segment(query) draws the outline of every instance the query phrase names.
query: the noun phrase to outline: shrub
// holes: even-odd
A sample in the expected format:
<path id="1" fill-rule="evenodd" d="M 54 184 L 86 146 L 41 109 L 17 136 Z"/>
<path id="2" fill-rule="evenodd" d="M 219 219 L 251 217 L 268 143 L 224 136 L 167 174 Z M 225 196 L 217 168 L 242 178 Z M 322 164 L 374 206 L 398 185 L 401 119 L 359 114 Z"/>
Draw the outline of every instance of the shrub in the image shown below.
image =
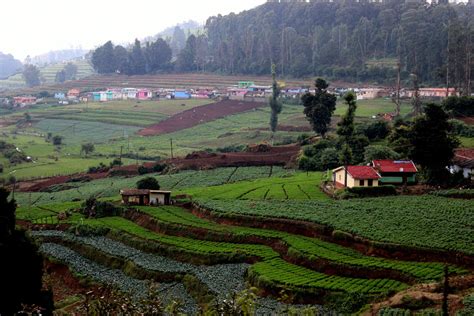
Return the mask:
<path id="1" fill-rule="evenodd" d="M 4 167 L 1 163 L 0 165 L 0 173 L 3 173 L 4 169 Z"/>
<path id="2" fill-rule="evenodd" d="M 436 191 L 429 193 L 432 195 L 449 198 L 470 199 L 474 199 L 474 189 L 449 189 L 451 190 L 446 190 Z"/>
<path id="3" fill-rule="evenodd" d="M 90 218 L 98 218 L 114 216 L 119 216 L 123 213 L 123 209 L 109 202 L 98 201 L 95 197 L 90 197 L 82 204 L 80 212 Z"/>
<path id="4" fill-rule="evenodd" d="M 113 159 L 110 163 L 110 167 L 112 168 L 118 166 L 122 166 L 123 164 L 123 163 L 120 158 L 117 158 Z"/>
<path id="5" fill-rule="evenodd" d="M 218 152 L 224 153 L 237 152 L 241 152 L 245 150 L 246 146 L 242 145 L 231 145 L 224 147 L 215 149 Z"/>
<path id="6" fill-rule="evenodd" d="M 310 140 L 311 136 L 308 134 L 302 134 L 297 137 L 297 142 L 302 146 L 308 145 L 310 144 Z"/>
<path id="7" fill-rule="evenodd" d="M 385 139 L 388 135 L 390 131 L 390 129 L 387 122 L 383 121 L 378 121 L 373 123 L 367 124 L 360 124 L 356 126 L 356 132 L 365 136 L 370 140 L 383 139 Z"/>
<path id="8" fill-rule="evenodd" d="M 321 152 L 319 160 L 319 164 L 315 167 L 319 170 L 324 170 L 333 169 L 339 166 L 338 152 L 337 149 L 333 148 L 326 148 Z"/>
<path id="9" fill-rule="evenodd" d="M 159 173 L 160 172 L 164 171 L 167 167 L 167 165 L 165 164 L 155 164 L 157 165 L 153 166 L 153 172 Z"/>
<path id="10" fill-rule="evenodd" d="M 362 187 L 346 188 L 345 190 L 350 193 L 362 198 L 363 197 L 373 197 L 388 196 L 397 195 L 396 187 L 392 185 L 383 185 L 385 186 L 371 187 Z"/>
<path id="11" fill-rule="evenodd" d="M 160 190 L 159 189 L 161 188 L 157 179 L 152 177 L 147 177 L 145 178 L 140 180 L 136 183 L 137 189 Z"/>
<path id="12" fill-rule="evenodd" d="M 97 173 L 106 172 L 110 169 L 105 164 L 101 163 L 97 166 L 94 166 L 90 167 L 89 166 L 88 173 Z"/>
<path id="13" fill-rule="evenodd" d="M 378 145 L 370 145 L 365 148 L 364 155 L 364 160 L 367 164 L 368 163 L 374 160 L 385 159 L 395 160 L 400 158 L 400 155 L 392 149 L 390 147 Z"/>
<path id="14" fill-rule="evenodd" d="M 474 127 L 466 124 L 464 122 L 457 120 L 454 119 L 449 121 L 452 127 L 452 129 L 453 133 L 459 136 L 468 137 L 474 137 Z"/>
<path id="15" fill-rule="evenodd" d="M 140 175 L 144 175 L 146 174 L 154 172 L 152 168 L 148 168 L 144 166 L 139 166 L 137 170 Z"/>

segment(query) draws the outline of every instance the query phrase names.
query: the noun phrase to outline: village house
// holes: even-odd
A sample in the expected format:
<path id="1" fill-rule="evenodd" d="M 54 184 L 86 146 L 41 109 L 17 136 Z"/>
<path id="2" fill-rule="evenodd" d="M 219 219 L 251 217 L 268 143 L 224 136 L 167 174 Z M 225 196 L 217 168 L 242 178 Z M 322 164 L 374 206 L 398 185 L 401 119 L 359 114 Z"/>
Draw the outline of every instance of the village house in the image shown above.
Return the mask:
<path id="1" fill-rule="evenodd" d="M 355 94 L 356 92 L 357 100 L 370 100 L 378 98 L 383 97 L 389 96 L 389 94 L 385 89 L 377 88 L 363 88 L 359 89 L 354 89 Z"/>
<path id="2" fill-rule="evenodd" d="M 70 89 L 67 94 L 67 98 L 71 100 L 79 98 L 80 94 L 80 91 L 77 89 L 73 89 L 75 88 L 71 89 Z"/>
<path id="3" fill-rule="evenodd" d="M 375 160 L 371 162 L 371 166 L 381 175 L 380 184 L 416 184 L 416 175 L 418 171 L 413 161 L 408 161 L 402 160 L 398 161 L 394 160 Z"/>
<path id="4" fill-rule="evenodd" d="M 137 92 L 138 92 L 136 88 L 123 88 L 122 90 L 123 98 L 126 99 L 136 99 L 137 97 Z"/>
<path id="5" fill-rule="evenodd" d="M 54 98 L 58 100 L 64 100 L 66 98 L 66 94 L 63 92 L 57 92 L 54 94 Z"/>
<path id="6" fill-rule="evenodd" d="M 444 98 L 446 97 L 446 93 L 448 92 L 448 96 L 454 96 L 458 95 L 458 94 L 454 88 L 449 88 L 448 90 L 445 88 L 420 88 L 419 91 L 419 96 L 422 98 Z M 413 98 L 416 91 L 412 90 L 402 90 L 400 94 L 401 98 Z"/>
<path id="7" fill-rule="evenodd" d="M 473 170 L 474 166 L 474 149 L 472 148 L 466 149 L 468 148 L 464 148 L 455 150 L 455 155 L 453 159 L 453 162 L 449 169 L 452 174 L 462 172 L 464 178 L 473 180 L 474 174 Z"/>
<path id="8" fill-rule="evenodd" d="M 379 181 L 381 177 L 379 173 L 373 168 L 369 166 L 347 166 L 347 180 L 346 177 L 346 167 L 342 166 L 337 168 L 332 171 L 333 177 L 333 182 L 335 187 L 339 189 L 346 187 L 350 188 L 357 187 L 375 187 L 379 186 Z"/>
<path id="9" fill-rule="evenodd" d="M 124 189 L 120 191 L 122 198 L 122 204 L 132 206 L 130 205 L 141 206 L 146 206 L 171 205 L 171 191 L 155 190 L 131 189 Z"/>
<path id="10" fill-rule="evenodd" d="M 37 101 L 37 98 L 32 96 L 20 96 L 18 97 L 14 97 L 13 100 L 14 105 L 16 106 L 25 107 L 23 106 L 35 105 Z"/>
<path id="11" fill-rule="evenodd" d="M 152 98 L 153 96 L 153 92 L 147 89 L 139 89 L 136 94 L 136 98 L 140 100 L 148 100 Z"/>
<path id="12" fill-rule="evenodd" d="M 112 89 L 108 89 L 107 92 L 108 93 L 107 98 L 111 100 L 122 100 L 123 98 L 123 94 L 121 89 L 117 89 L 111 88 Z"/>
<path id="13" fill-rule="evenodd" d="M 190 99 L 191 97 L 190 93 L 189 93 L 185 90 L 175 90 L 172 94 L 171 98 L 181 100 Z"/>

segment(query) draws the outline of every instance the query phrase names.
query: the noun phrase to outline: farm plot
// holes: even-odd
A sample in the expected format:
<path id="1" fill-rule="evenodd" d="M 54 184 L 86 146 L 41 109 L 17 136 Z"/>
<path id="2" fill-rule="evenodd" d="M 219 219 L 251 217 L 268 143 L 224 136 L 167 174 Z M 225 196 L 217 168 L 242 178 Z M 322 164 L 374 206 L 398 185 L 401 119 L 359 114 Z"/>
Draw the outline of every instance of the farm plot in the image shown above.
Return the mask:
<path id="1" fill-rule="evenodd" d="M 261 258 L 264 268 L 256 270 L 253 276 L 256 282 L 263 282 L 267 280 L 273 280 L 276 286 L 284 286 L 297 287 L 303 291 L 328 290 L 348 292 L 357 292 L 369 294 L 381 293 L 392 290 L 397 291 L 407 287 L 402 283 L 394 280 L 378 279 L 364 279 L 335 276 L 331 276 L 289 263 L 279 257 L 277 253 L 267 246 L 251 244 L 246 244 L 209 241 L 157 234 L 122 218 L 103 218 L 96 223 L 117 231 L 123 236 L 127 234 L 141 238 L 148 241 L 162 244 L 171 249 L 174 254 L 182 253 L 191 256 L 207 257 L 213 260 L 219 259 L 233 261 L 245 258 Z M 282 269 L 286 272 L 279 279 L 275 279 L 273 273 L 274 269 Z"/>
<path id="2" fill-rule="evenodd" d="M 474 205 L 468 201 L 429 196 L 404 196 L 396 197 L 343 201 L 321 201 L 315 200 L 309 201 L 299 200 L 275 202 L 268 201 L 222 200 L 199 200 L 202 206 L 217 213 L 230 215 L 235 214 L 253 215 L 259 218 L 282 218 L 306 221 L 327 225 L 335 229 L 349 232 L 373 240 L 398 244 L 411 247 L 418 247 L 438 250 L 453 251 L 470 255 L 474 255 Z"/>
<path id="3" fill-rule="evenodd" d="M 216 103 L 194 108 L 175 115 L 172 117 L 156 125 L 151 126 L 139 132 L 141 136 L 148 136 L 166 134 L 189 128 L 201 124 L 234 114 L 249 111 L 266 105 L 265 103 L 245 102 L 227 100 Z"/>
<path id="4" fill-rule="evenodd" d="M 203 229 L 223 237 L 233 235 L 236 241 L 242 241 L 242 238 L 256 239 L 252 237 L 259 237 L 271 240 L 279 240 L 288 246 L 289 250 L 289 254 L 296 253 L 310 261 L 318 259 L 323 259 L 337 264 L 341 267 L 362 267 L 368 269 L 384 269 L 395 270 L 418 279 L 428 280 L 433 279 L 440 279 L 443 275 L 444 264 L 435 263 L 423 263 L 391 260 L 380 258 L 365 256 L 358 252 L 351 249 L 317 239 L 300 236 L 278 231 L 269 230 L 236 226 L 222 225 L 202 219 L 192 214 L 181 208 L 175 207 L 163 207 L 159 208 L 151 207 L 139 207 L 138 209 L 147 214 L 164 226 L 180 231 L 187 231 L 190 229 Z M 466 272 L 462 269 L 452 267 L 451 271 L 459 273 Z"/>
<path id="5" fill-rule="evenodd" d="M 99 252 L 115 258 L 119 258 L 131 262 L 146 271 L 153 271 L 159 274 L 180 275 L 189 274 L 195 277 L 220 301 L 230 298 L 233 294 L 245 290 L 245 275 L 249 265 L 244 263 L 234 264 L 221 264 L 209 266 L 199 266 L 174 260 L 153 254 L 147 253 L 113 240 L 103 237 L 79 237 L 59 231 L 36 231 L 31 233 L 33 237 L 45 240 L 52 238 L 67 242 L 71 245 L 86 245 Z M 77 262 L 82 263 L 81 268 L 85 275 L 91 277 L 97 281 L 104 281 L 111 270 L 107 270 L 105 278 L 101 275 L 97 276 L 97 272 L 106 269 L 81 256 L 69 248 L 61 245 L 45 242 L 41 247 L 43 253 L 67 264 L 74 270 Z M 190 315 L 194 315 L 198 312 L 195 300 L 189 295 L 185 286 L 179 282 L 180 278 L 175 276 L 178 282 L 161 283 L 157 289 L 162 303 L 166 306 L 173 300 L 178 299 L 184 303 L 185 311 Z M 282 304 L 271 298 L 258 298 L 256 302 L 257 313 L 266 311 L 275 312 L 292 306 L 286 304 Z M 123 277 L 119 271 L 114 271 L 119 277 L 114 280 L 120 287 L 135 294 L 142 295 L 147 292 L 134 293 L 134 288 L 130 287 L 130 283 L 136 281 L 129 277 Z M 312 307 L 322 311 L 321 306 L 312 306 Z M 73 258 L 71 261 L 65 254 Z M 299 308 L 308 306 L 293 306 Z M 98 271 L 93 271 L 94 266 Z"/>
<path id="6" fill-rule="evenodd" d="M 274 177 L 283 176 L 294 172 L 280 167 L 240 167 L 238 168 L 219 168 L 208 170 L 202 170 L 196 171 L 190 170 L 172 174 L 160 175 L 150 175 L 125 178 L 107 178 L 95 180 L 90 182 L 66 183 L 66 187 L 51 188 L 51 192 L 36 192 L 27 193 L 18 192 L 16 194 L 21 205 L 16 214 L 21 214 L 28 211 L 28 207 L 37 205 L 69 202 L 75 199 L 84 200 L 91 196 L 95 196 L 104 198 L 109 197 L 118 197 L 119 191 L 124 188 L 131 188 L 136 186 L 136 182 L 145 177 L 154 176 L 159 182 L 162 188 L 168 190 L 182 190 L 186 188 L 212 186 L 224 184 L 232 181 L 257 179 L 263 177 L 269 178 L 270 174 Z"/>
<path id="7" fill-rule="evenodd" d="M 231 200 L 241 199 L 244 200 L 300 200 L 317 199 L 324 200 L 328 199 L 326 195 L 320 191 L 319 184 L 322 178 L 322 173 L 298 173 L 291 176 L 281 178 L 277 177 L 238 182 L 224 185 L 209 187 L 199 187 L 188 189 L 185 192 L 197 199 L 208 199 Z"/>

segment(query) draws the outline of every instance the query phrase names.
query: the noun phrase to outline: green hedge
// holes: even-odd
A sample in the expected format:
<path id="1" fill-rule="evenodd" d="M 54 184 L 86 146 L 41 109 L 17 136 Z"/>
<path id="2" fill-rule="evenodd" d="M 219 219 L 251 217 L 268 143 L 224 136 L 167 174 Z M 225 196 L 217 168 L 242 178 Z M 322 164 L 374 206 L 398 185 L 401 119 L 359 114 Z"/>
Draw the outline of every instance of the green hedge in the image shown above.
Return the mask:
<path id="1" fill-rule="evenodd" d="M 349 195 L 348 198 L 353 198 L 351 197 L 358 198 L 371 197 L 392 196 L 397 195 L 396 187 L 392 185 L 383 185 L 385 186 L 371 187 L 361 187 L 347 188 L 343 190 L 350 194 Z"/>

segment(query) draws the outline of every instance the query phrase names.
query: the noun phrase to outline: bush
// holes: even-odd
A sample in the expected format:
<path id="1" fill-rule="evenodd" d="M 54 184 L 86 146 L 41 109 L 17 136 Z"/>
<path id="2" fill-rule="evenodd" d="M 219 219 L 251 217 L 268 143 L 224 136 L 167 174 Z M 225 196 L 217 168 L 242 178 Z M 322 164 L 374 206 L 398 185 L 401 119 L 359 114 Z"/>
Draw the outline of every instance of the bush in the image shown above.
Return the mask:
<path id="1" fill-rule="evenodd" d="M 165 164 L 155 164 L 157 165 L 153 166 L 153 172 L 159 173 L 160 172 L 164 171 L 167 167 L 167 165 Z"/>
<path id="2" fill-rule="evenodd" d="M 356 196 L 361 198 L 368 197 L 373 197 L 390 196 L 397 195 L 396 187 L 392 185 L 383 185 L 385 186 L 371 187 L 359 187 L 349 188 L 343 189 L 350 193 Z"/>
<path id="3" fill-rule="evenodd" d="M 105 164 L 101 163 L 97 166 L 94 166 L 90 167 L 89 166 L 88 173 L 97 173 L 106 172 L 110 169 Z"/>
<path id="4" fill-rule="evenodd" d="M 106 217 L 119 216 L 123 214 L 123 209 L 109 202 L 98 201 L 95 197 L 90 197 L 82 204 L 80 212 L 90 218 L 99 218 Z"/>
<path id="5" fill-rule="evenodd" d="M 123 164 L 123 163 L 120 158 L 117 158 L 113 159 L 110 163 L 110 168 L 112 168 L 118 166 L 122 166 Z"/>
<path id="6" fill-rule="evenodd" d="M 148 174 L 153 172 L 153 169 L 152 168 L 148 168 L 144 166 L 139 166 L 137 170 L 139 174 L 139 175 L 143 175 Z"/>
<path id="7" fill-rule="evenodd" d="M 474 189 L 449 189 L 451 190 L 446 190 L 436 191 L 429 193 L 432 195 L 449 198 L 470 199 L 474 199 Z"/>
<path id="8" fill-rule="evenodd" d="M 323 170 L 333 169 L 339 166 L 338 152 L 337 149 L 333 148 L 327 148 L 323 150 L 322 151 L 319 158 L 319 165 L 315 165 L 317 169 L 322 171 Z"/>
<path id="9" fill-rule="evenodd" d="M 474 127 L 466 124 L 464 122 L 457 120 L 454 119 L 449 121 L 452 127 L 452 132 L 456 135 L 466 137 L 474 137 Z"/>
<path id="10" fill-rule="evenodd" d="M 365 136 L 370 140 L 385 139 L 388 135 L 390 131 L 390 129 L 387 122 L 383 121 L 378 121 L 373 123 L 367 124 L 360 124 L 356 126 L 356 132 Z"/>
<path id="11" fill-rule="evenodd" d="M 364 155 L 364 160 L 367 164 L 368 163 L 374 160 L 386 159 L 395 160 L 400 158 L 400 155 L 392 149 L 390 147 L 378 145 L 370 145 L 365 148 Z"/>
<path id="12" fill-rule="evenodd" d="M 157 179 L 152 177 L 147 177 L 145 178 L 140 180 L 136 183 L 137 189 L 160 190 L 159 189 L 161 188 Z"/>
<path id="13" fill-rule="evenodd" d="M 450 113 L 455 117 L 474 116 L 474 97 L 467 96 L 459 97 L 455 96 L 451 96 L 444 101 L 442 105 L 443 105 L 444 110 Z"/>
<path id="14" fill-rule="evenodd" d="M 224 147 L 215 149 L 218 152 L 224 153 L 237 152 L 241 152 L 245 150 L 246 146 L 242 145 L 231 145 Z"/>

